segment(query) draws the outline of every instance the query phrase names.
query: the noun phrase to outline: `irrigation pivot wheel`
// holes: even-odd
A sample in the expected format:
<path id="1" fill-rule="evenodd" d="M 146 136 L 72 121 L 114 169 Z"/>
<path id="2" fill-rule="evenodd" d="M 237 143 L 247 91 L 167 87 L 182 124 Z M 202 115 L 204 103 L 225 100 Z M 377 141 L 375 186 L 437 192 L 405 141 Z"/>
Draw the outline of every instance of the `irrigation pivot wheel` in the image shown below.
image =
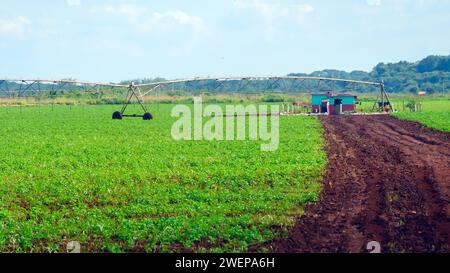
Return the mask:
<path id="1" fill-rule="evenodd" d="M 143 120 L 152 120 L 153 119 L 153 115 L 151 113 L 147 112 L 143 115 Z"/>
<path id="2" fill-rule="evenodd" d="M 117 111 L 113 113 L 112 118 L 115 120 L 122 120 L 122 113 L 118 111 Z"/>

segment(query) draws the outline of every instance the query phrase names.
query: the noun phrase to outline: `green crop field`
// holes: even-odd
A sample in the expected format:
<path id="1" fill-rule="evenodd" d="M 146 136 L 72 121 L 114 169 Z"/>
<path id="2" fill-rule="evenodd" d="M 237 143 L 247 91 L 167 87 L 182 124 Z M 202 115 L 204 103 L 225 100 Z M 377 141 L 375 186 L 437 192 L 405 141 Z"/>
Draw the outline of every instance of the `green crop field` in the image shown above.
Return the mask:
<path id="1" fill-rule="evenodd" d="M 423 109 L 422 112 L 411 112 L 407 110 L 398 112 L 394 114 L 395 117 L 406 120 L 416 121 L 421 123 L 426 126 L 434 129 L 446 131 L 450 132 L 450 99 L 445 99 L 447 100 L 441 99 L 443 100 L 423 100 L 421 101 Z"/>
<path id="2" fill-rule="evenodd" d="M 111 113 L 121 106 L 48 106 L 36 107 L 1 107 L 0 113 L 0 252 L 63 252 L 68 241 L 80 241 L 83 252 L 122 252 L 139 250 L 169 252 L 176 251 L 182 246 L 202 252 L 227 251 L 231 252 L 244 251 L 252 244 L 283 235 L 307 202 L 317 200 L 326 161 L 323 146 L 322 130 L 316 117 L 280 117 L 280 146 L 276 152 L 260 152 L 260 141 L 173 141 L 170 130 L 175 119 L 170 117 L 171 105 L 152 106 L 155 120 L 148 122 L 140 119 L 112 120 Z"/>
<path id="3" fill-rule="evenodd" d="M 421 123 L 427 127 L 439 130 L 450 131 L 450 99 L 448 96 L 432 97 L 417 97 L 405 96 L 403 97 L 393 97 L 392 102 L 397 112 L 392 115 L 396 117 L 405 120 L 416 121 Z M 375 97 L 363 98 L 358 106 L 358 111 L 367 112 L 371 111 Z M 418 112 L 413 112 L 407 107 L 408 103 L 422 104 L 422 111 Z"/>

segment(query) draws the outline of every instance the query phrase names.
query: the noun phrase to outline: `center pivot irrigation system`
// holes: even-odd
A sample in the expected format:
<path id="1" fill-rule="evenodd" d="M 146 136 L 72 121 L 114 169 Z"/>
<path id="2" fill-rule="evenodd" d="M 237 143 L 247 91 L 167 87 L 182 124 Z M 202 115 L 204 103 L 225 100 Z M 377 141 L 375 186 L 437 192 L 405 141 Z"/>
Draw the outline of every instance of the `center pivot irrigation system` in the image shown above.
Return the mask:
<path id="1" fill-rule="evenodd" d="M 377 99 L 373 106 L 372 111 L 384 112 L 394 110 L 389 97 L 385 89 L 384 81 L 379 83 L 375 82 L 310 76 L 271 76 L 269 77 L 211 77 L 155 82 L 140 84 L 131 83 L 127 85 L 123 84 L 79 81 L 73 80 L 22 79 L 18 78 L 0 78 L 0 93 L 19 97 L 24 96 L 28 93 L 36 94 L 43 92 L 51 92 L 57 90 L 71 90 L 75 89 L 87 92 L 93 91 L 101 87 L 118 88 L 127 88 L 127 94 L 121 110 L 113 113 L 113 119 L 122 119 L 125 117 L 139 117 L 145 120 L 150 120 L 154 117 L 148 110 L 144 103 L 144 97 L 153 92 L 163 91 L 188 90 L 193 88 L 194 83 L 209 83 L 213 90 L 227 89 L 227 85 L 233 86 L 230 90 L 237 91 L 244 90 L 249 84 L 257 82 L 265 83 L 263 89 L 268 90 L 277 87 L 282 90 L 291 90 L 298 91 L 307 83 L 314 82 L 318 83 L 314 89 L 319 90 L 321 82 L 330 82 L 343 85 L 343 88 L 347 90 L 353 90 L 352 86 L 357 85 L 373 86 L 380 89 Z M 134 98 L 141 107 L 144 112 L 140 114 L 125 114 L 127 107 L 132 103 Z"/>

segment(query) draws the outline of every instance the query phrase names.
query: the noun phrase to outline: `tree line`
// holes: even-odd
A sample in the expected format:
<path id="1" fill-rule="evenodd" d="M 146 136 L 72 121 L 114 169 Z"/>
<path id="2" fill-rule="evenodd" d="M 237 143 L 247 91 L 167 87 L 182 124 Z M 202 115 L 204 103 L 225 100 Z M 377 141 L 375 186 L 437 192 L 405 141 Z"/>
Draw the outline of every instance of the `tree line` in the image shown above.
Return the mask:
<path id="1" fill-rule="evenodd" d="M 303 73 L 292 73 L 287 76 L 309 76 L 338 78 L 365 81 L 379 82 L 384 81 L 387 92 L 395 93 L 410 92 L 408 93 L 426 92 L 430 94 L 443 92 L 446 93 L 450 90 L 450 55 L 446 56 L 435 56 L 433 55 L 416 62 L 411 62 L 403 61 L 395 63 L 380 63 L 373 68 L 371 72 L 359 71 L 346 72 L 346 71 L 328 69 L 314 72 L 309 74 Z M 286 80 L 280 81 L 273 80 L 271 81 L 261 81 L 247 82 L 243 84 L 239 81 L 234 81 L 228 82 L 226 86 L 221 85 L 214 81 L 202 81 L 183 83 L 173 86 L 168 86 L 167 89 L 185 90 L 194 92 L 204 91 L 215 92 L 219 93 L 237 91 L 245 93 L 272 92 L 292 92 L 337 91 L 353 91 L 363 93 L 378 91 L 378 88 L 373 86 L 357 85 L 352 84 L 321 81 L 321 82 L 305 80 L 298 83 L 298 80 Z M 149 78 L 145 79 L 138 79 L 132 80 L 136 83 L 141 83 L 160 82 L 166 80 L 162 78 Z M 124 83 L 129 83 L 132 81 L 125 81 Z"/>

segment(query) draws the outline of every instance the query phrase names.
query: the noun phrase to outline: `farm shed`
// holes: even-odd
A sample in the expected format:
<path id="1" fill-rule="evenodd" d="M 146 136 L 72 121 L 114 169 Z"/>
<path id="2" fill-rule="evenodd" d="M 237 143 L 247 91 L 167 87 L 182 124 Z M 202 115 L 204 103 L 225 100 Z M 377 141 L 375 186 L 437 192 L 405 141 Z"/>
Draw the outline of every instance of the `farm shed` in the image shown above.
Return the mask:
<path id="1" fill-rule="evenodd" d="M 338 115 L 342 113 L 349 112 L 353 112 L 356 110 L 357 96 L 352 94 L 334 94 L 331 92 L 327 92 L 323 93 L 312 93 L 312 113 L 325 113 Z"/>

